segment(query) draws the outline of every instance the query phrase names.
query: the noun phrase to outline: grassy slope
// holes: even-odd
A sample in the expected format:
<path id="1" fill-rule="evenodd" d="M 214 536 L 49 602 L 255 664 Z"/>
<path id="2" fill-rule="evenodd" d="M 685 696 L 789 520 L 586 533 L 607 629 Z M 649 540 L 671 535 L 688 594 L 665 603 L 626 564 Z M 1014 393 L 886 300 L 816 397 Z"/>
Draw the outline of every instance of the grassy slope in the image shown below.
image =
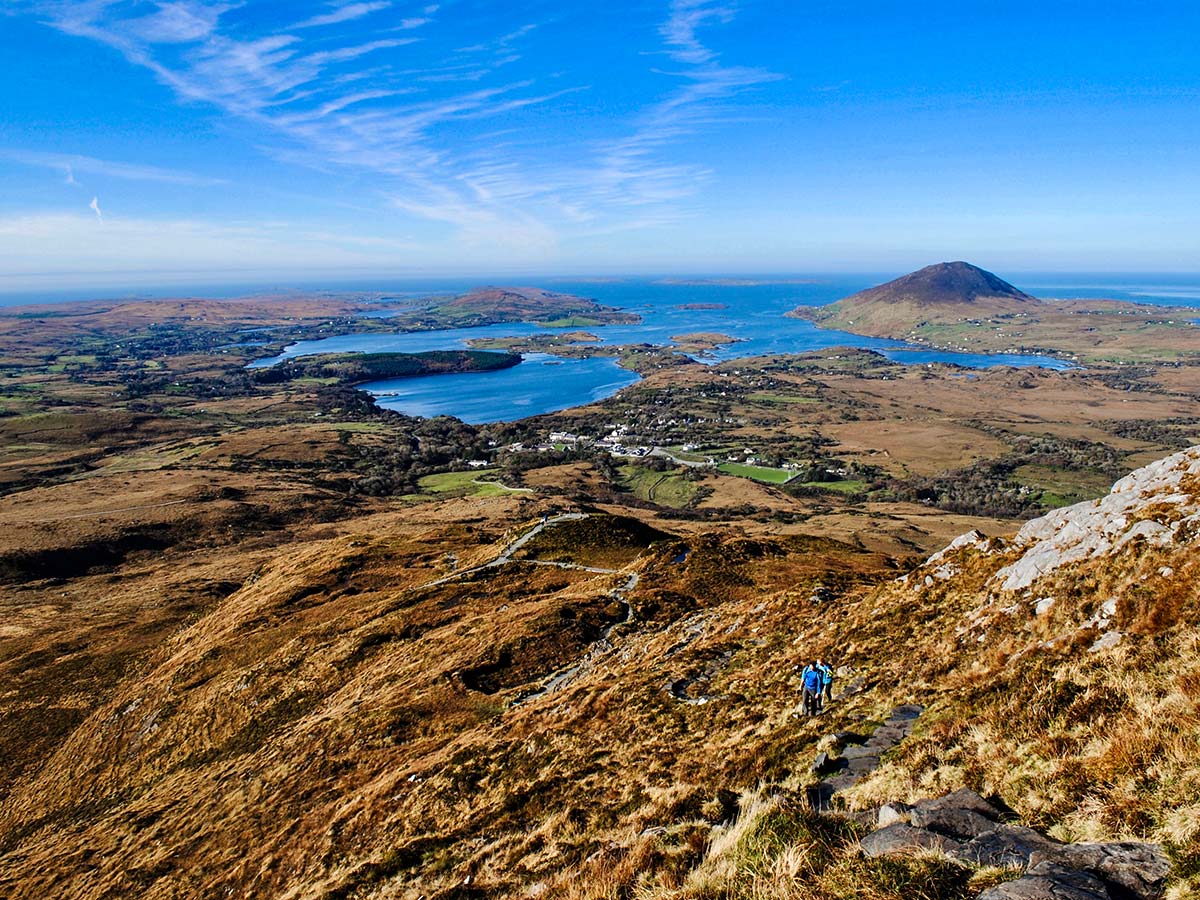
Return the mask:
<path id="1" fill-rule="evenodd" d="M 792 471 L 767 467 L 733 463 L 723 463 L 717 467 L 719 471 L 740 477 L 750 478 L 754 480 L 772 484 L 782 484 L 796 475 Z"/>
<path id="2" fill-rule="evenodd" d="M 792 312 L 823 326 L 868 335 L 920 341 L 940 348 L 976 352 L 1033 352 L 1057 354 L 1091 363 L 1149 363 L 1167 360 L 1193 360 L 1200 356 L 1200 332 L 1192 322 L 1196 315 L 1186 309 L 1154 307 L 1110 301 L 1058 301 L 1042 304 L 1027 313 L 986 314 L 967 305 L 938 309 L 903 301 L 857 305 L 840 302 L 819 308 L 802 307 Z"/>
<path id="3" fill-rule="evenodd" d="M 699 483 L 685 479 L 680 471 L 662 472 L 633 465 L 621 466 L 622 484 L 640 499 L 674 508 L 686 508 L 699 493 Z"/>

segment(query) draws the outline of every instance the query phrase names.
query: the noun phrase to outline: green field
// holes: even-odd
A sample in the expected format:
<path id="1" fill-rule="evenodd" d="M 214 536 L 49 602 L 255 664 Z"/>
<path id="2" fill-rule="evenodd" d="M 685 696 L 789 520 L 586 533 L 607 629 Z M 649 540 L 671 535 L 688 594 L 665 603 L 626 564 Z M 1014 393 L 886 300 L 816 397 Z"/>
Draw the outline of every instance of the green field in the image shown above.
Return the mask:
<path id="1" fill-rule="evenodd" d="M 827 482 L 807 482 L 802 484 L 803 487 L 814 488 L 848 494 L 855 494 L 862 493 L 866 487 L 866 483 L 861 480 L 847 480 Z"/>
<path id="2" fill-rule="evenodd" d="M 339 380 L 337 377 L 326 377 L 304 376 L 292 380 L 292 384 L 328 385 L 338 384 Z"/>
<path id="3" fill-rule="evenodd" d="M 418 482 L 422 493 L 443 495 L 458 494 L 465 496 L 496 496 L 509 493 L 523 493 L 528 489 L 508 488 L 487 478 L 499 474 L 497 469 L 481 469 L 468 471 L 440 473 L 422 477 Z"/>
<path id="4" fill-rule="evenodd" d="M 1018 482 L 1032 489 L 1040 491 L 1042 504 L 1048 507 L 1061 507 L 1102 496 L 1108 491 L 1111 485 L 1111 478 L 1099 472 L 1079 471 L 1039 465 L 1025 465 L 1014 470 L 1013 475 Z"/>
<path id="5" fill-rule="evenodd" d="M 684 508 L 694 499 L 699 489 L 699 485 L 684 478 L 679 470 L 664 473 L 633 465 L 627 465 L 620 468 L 622 486 L 627 487 L 637 498 L 672 508 Z"/>
<path id="6" fill-rule="evenodd" d="M 720 452 L 728 452 L 727 450 L 717 451 L 687 451 L 674 447 L 667 447 L 666 450 L 675 458 L 682 460 L 701 463 L 705 462 L 714 454 Z"/>
<path id="7" fill-rule="evenodd" d="M 796 474 L 792 471 L 774 468 L 733 463 L 725 463 L 718 466 L 718 471 L 733 475 L 771 484 L 783 484 Z"/>

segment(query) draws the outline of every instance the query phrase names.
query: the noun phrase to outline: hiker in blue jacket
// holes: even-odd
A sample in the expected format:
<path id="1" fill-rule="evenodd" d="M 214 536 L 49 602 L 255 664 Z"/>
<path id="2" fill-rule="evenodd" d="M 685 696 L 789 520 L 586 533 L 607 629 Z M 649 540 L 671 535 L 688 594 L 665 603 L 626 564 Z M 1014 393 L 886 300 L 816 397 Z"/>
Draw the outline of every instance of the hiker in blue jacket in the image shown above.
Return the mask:
<path id="1" fill-rule="evenodd" d="M 834 676 L 832 667 L 825 663 L 822 659 L 818 659 L 816 666 L 821 676 L 821 683 L 824 701 L 832 701 L 832 684 Z"/>
<path id="2" fill-rule="evenodd" d="M 822 678 L 816 662 L 807 666 L 802 674 L 803 692 L 803 701 L 805 713 L 809 715 L 815 715 L 821 711 L 821 698 Z"/>

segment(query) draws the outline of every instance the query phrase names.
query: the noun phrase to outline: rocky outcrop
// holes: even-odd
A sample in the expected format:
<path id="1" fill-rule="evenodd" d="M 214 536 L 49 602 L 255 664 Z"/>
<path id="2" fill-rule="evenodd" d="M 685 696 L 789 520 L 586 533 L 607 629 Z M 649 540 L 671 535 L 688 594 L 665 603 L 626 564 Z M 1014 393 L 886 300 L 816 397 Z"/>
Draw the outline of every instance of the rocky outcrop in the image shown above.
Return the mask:
<path id="1" fill-rule="evenodd" d="M 1027 827 L 1008 821 L 1008 813 L 967 788 L 935 799 L 922 800 L 911 807 L 896 803 L 884 805 L 879 814 L 880 827 L 861 840 L 862 851 L 869 857 L 934 850 L 971 865 L 1022 869 L 1022 876 L 981 893 L 979 900 L 1152 900 L 1161 896 L 1170 864 L 1159 845 L 1134 842 L 1064 844 Z"/>
<path id="2" fill-rule="evenodd" d="M 1146 466 L 1117 481 L 1108 495 L 1097 500 L 1066 507 L 1025 524 L 1012 542 L 1024 551 L 1018 559 L 995 573 L 993 583 L 1005 592 L 1029 588 L 1037 579 L 1067 564 L 1112 553 L 1137 540 L 1158 546 L 1197 541 L 1200 524 L 1200 447 L 1192 447 Z"/>

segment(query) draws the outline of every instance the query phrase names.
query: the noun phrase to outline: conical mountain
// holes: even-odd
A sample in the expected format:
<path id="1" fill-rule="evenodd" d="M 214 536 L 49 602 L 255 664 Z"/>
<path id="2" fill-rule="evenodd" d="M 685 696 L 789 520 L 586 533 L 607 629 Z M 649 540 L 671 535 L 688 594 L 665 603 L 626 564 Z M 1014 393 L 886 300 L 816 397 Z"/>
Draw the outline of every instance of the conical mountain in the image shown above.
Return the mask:
<path id="1" fill-rule="evenodd" d="M 888 282 L 856 293 L 825 307 L 803 307 L 795 309 L 792 314 L 824 325 L 876 336 L 911 337 L 914 329 L 931 324 L 946 324 L 995 316 L 1037 311 L 1041 302 L 994 274 L 963 260 L 931 265 Z"/>
<path id="2" fill-rule="evenodd" d="M 990 272 L 964 261 L 954 261 L 930 265 L 881 285 L 857 293 L 838 302 L 845 305 L 881 302 L 879 301 L 910 303 L 920 306 L 943 306 L 965 304 L 984 306 L 991 312 L 1014 304 L 1021 305 L 1039 301 Z"/>

